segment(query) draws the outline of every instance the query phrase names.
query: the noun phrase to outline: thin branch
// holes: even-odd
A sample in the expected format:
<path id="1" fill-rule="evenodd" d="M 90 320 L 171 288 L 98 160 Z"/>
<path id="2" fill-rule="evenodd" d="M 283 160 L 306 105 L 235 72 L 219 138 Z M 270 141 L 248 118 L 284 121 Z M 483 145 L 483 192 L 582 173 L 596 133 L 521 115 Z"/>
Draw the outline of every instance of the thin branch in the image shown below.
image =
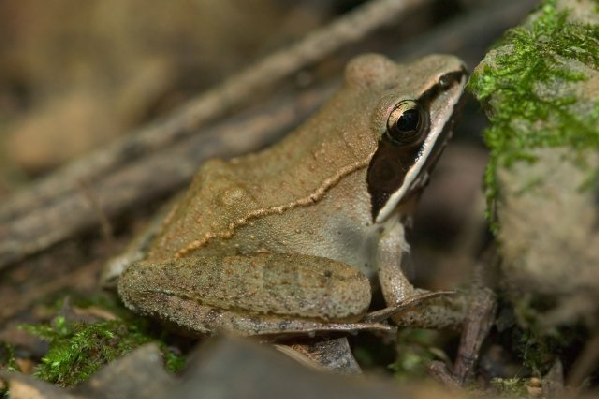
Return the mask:
<path id="1" fill-rule="evenodd" d="M 366 3 L 353 12 L 339 18 L 323 28 L 315 31 L 296 44 L 281 50 L 250 66 L 242 72 L 227 79 L 224 83 L 181 106 L 171 115 L 164 119 L 151 124 L 118 140 L 112 144 L 62 168 L 50 177 L 39 182 L 14 198 L 0 205 L 0 222 L 9 222 L 35 206 L 47 204 L 64 192 L 73 190 L 77 181 L 84 180 L 88 181 L 145 153 L 154 151 L 197 132 L 199 127 L 226 114 L 231 109 L 246 103 L 253 97 L 253 93 L 267 89 L 276 85 L 285 77 L 289 76 L 342 47 L 360 40 L 373 30 L 387 24 L 418 5 L 424 5 L 432 0 L 375 0 Z"/>
<path id="2" fill-rule="evenodd" d="M 177 190 L 187 183 L 199 165 L 209 158 L 234 156 L 263 147 L 278 138 L 293 125 L 303 119 L 321 103 L 328 92 L 320 90 L 304 93 L 293 100 L 278 101 L 257 113 L 253 112 L 225 122 L 198 135 L 192 135 L 172 146 L 123 166 L 119 170 L 85 183 L 86 191 L 77 190 L 69 191 L 53 201 L 31 208 L 10 223 L 0 225 L 0 268 L 25 256 L 42 250 L 62 240 L 102 223 L 105 217 L 108 221 L 126 210 L 163 195 Z M 101 211 L 90 205 L 90 196 L 94 198 L 93 202 Z"/>

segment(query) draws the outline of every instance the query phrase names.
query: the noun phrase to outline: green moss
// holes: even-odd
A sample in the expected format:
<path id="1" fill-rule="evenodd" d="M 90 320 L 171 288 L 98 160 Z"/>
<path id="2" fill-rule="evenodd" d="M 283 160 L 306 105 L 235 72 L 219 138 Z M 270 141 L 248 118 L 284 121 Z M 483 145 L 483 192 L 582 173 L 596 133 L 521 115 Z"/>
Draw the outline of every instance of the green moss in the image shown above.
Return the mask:
<path id="1" fill-rule="evenodd" d="M 559 335 L 557 330 L 549 331 L 545 331 L 541 334 L 533 329 L 521 329 L 513 330 L 513 334 L 515 339 L 515 344 L 514 351 L 522 360 L 524 366 L 528 369 L 539 374 L 543 374 L 548 371 L 555 361 L 556 356 L 559 350 L 563 346 L 559 339 Z"/>
<path id="2" fill-rule="evenodd" d="M 596 125 L 599 120 L 599 100 L 595 104 L 591 111 L 585 114 L 571 112 L 571 108 L 577 101 L 574 95 L 566 94 L 561 95 L 565 84 L 586 80 L 585 75 L 572 69 L 569 63 L 578 61 L 594 69 L 599 69 L 599 27 L 595 25 L 574 24 L 567 20 L 567 13 L 556 11 L 556 0 L 546 0 L 538 14 L 528 25 L 508 31 L 496 49 L 495 58 L 490 62 L 484 61 L 471 78 L 469 88 L 481 102 L 490 108 L 488 114 L 492 125 L 484 133 L 485 142 L 490 149 L 491 157 L 484 176 L 489 218 L 493 223 L 493 205 L 498 193 L 496 172 L 498 165 L 508 166 L 517 161 L 531 162 L 535 160 L 528 149 L 542 147 L 570 147 L 576 149 L 599 146 L 599 132 Z"/>
<path id="3" fill-rule="evenodd" d="M 514 323 L 509 326 L 510 341 L 512 345 L 511 352 L 520 358 L 524 367 L 535 374 L 544 375 L 554 366 L 556 358 L 571 357 L 573 348 L 580 343 L 588 340 L 588 333 L 583 326 L 545 326 L 543 317 L 557 306 L 556 298 L 550 296 L 524 295 L 512 300 L 513 306 L 511 317 Z M 508 331 L 505 325 L 503 328 Z"/>
<path id="4" fill-rule="evenodd" d="M 15 355 L 15 349 L 13 345 L 8 343 L 9 342 L 0 341 L 0 369 L 12 371 L 16 371 L 17 367 Z"/>
<path id="5" fill-rule="evenodd" d="M 162 353 L 164 357 L 164 362 L 166 370 L 173 372 L 176 372 L 182 370 L 186 362 L 187 358 L 188 357 L 174 351 L 163 343 L 161 343 L 161 347 Z"/>
<path id="6" fill-rule="evenodd" d="M 18 369 L 15 356 L 15 349 L 13 345 L 3 341 L 0 341 L 0 370 L 16 371 Z M 8 398 L 8 387 L 1 383 L 0 384 L 0 398 Z"/>
<path id="7" fill-rule="evenodd" d="M 26 330 L 50 342 L 50 348 L 42 360 L 42 364 L 36 368 L 34 375 L 42 380 L 64 386 L 70 386 L 85 380 L 103 365 L 115 359 L 119 356 L 148 341 L 146 337 L 137 329 L 124 326 L 121 321 L 107 321 L 89 325 L 81 323 L 70 323 L 60 316 L 50 325 L 24 326 Z"/>
<path id="8" fill-rule="evenodd" d="M 109 362 L 129 352 L 142 344 L 158 340 L 149 334 L 145 321 L 141 319 L 129 320 L 118 319 L 89 324 L 77 322 L 68 322 L 60 315 L 49 325 L 22 326 L 28 331 L 50 342 L 49 350 L 42 359 L 42 363 L 35 368 L 34 375 L 42 380 L 64 386 L 72 386 L 86 380 L 93 373 Z M 176 370 L 182 366 L 184 359 L 170 351 L 166 349 L 166 345 L 161 343 L 168 370 Z"/>
<path id="9" fill-rule="evenodd" d="M 448 358 L 435 344 L 439 337 L 439 331 L 426 329 L 408 328 L 404 328 L 398 331 L 397 342 L 397 355 L 395 361 L 390 367 L 395 372 L 395 378 L 401 381 L 412 381 L 415 379 L 421 379 L 428 378 L 428 366 L 432 360 L 448 360 Z"/>
<path id="10" fill-rule="evenodd" d="M 498 397 L 513 398 L 523 398 L 529 396 L 527 392 L 526 385 L 526 380 L 519 378 L 511 378 L 507 379 L 499 378 L 495 378 L 491 380 L 491 386 L 495 391 Z"/>

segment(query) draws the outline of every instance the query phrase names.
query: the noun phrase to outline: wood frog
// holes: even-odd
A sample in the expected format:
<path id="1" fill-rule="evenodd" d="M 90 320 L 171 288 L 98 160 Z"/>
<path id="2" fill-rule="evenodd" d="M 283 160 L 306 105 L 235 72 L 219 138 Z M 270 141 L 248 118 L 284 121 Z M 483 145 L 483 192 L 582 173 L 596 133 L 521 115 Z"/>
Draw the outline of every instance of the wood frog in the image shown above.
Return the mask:
<path id="1" fill-rule="evenodd" d="M 428 326 L 460 324 L 463 312 L 414 288 L 403 273 L 409 251 L 404 232 L 404 227 L 437 159 L 448 141 L 467 79 L 464 63 L 453 56 L 433 55 L 405 64 L 398 64 L 379 55 L 363 55 L 351 61 L 347 67 L 343 86 L 314 116 L 277 144 L 260 152 L 231 159 L 207 161 L 198 171 L 189 190 L 168 215 L 146 251 L 137 251 L 133 258 L 126 256 L 109 266 L 108 274 L 118 274 L 118 293 L 127 307 L 193 334 L 232 332 L 243 335 L 313 334 L 318 332 L 351 331 L 374 328 L 367 316 L 373 289 L 379 287 L 388 306 L 395 310 L 409 303 L 411 311 L 396 313 L 395 323 Z"/>

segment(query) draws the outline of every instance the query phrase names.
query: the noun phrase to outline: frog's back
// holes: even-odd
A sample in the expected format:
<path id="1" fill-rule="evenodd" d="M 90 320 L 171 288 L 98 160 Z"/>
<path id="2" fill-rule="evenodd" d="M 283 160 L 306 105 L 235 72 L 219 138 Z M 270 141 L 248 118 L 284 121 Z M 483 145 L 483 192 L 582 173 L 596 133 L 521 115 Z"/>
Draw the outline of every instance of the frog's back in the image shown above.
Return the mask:
<path id="1" fill-rule="evenodd" d="M 188 192 L 166 220 L 162 232 L 153 244 L 148 257 L 153 258 L 167 258 L 191 254 L 210 243 L 222 242 L 225 246 L 236 230 L 248 224 L 257 223 L 265 216 L 315 204 L 342 179 L 359 170 L 365 168 L 375 150 L 380 133 L 373 127 L 372 117 L 385 86 L 379 82 L 361 82 L 362 75 L 372 80 L 373 70 L 365 67 L 380 62 L 380 71 L 374 70 L 382 74 L 395 67 L 395 63 L 378 56 L 369 56 L 347 68 L 345 85 L 325 104 L 317 114 L 276 145 L 260 152 L 236 158 L 230 161 L 212 160 L 204 164 L 197 173 Z"/>
<path id="2" fill-rule="evenodd" d="M 278 145 L 258 153 L 236 158 L 230 161 L 212 160 L 202 165 L 195 177 L 187 194 L 177 205 L 165 222 L 162 232 L 153 245 L 149 256 L 158 258 L 187 255 L 204 246 L 211 241 L 229 239 L 234 235 L 235 230 L 271 214 L 280 213 L 299 207 L 311 206 L 319 201 L 324 194 L 346 176 L 366 166 L 375 144 L 367 139 L 359 140 L 365 145 L 360 148 L 354 148 L 339 134 L 337 138 L 325 136 L 332 134 L 325 129 L 314 131 L 323 127 L 308 123 Z"/>

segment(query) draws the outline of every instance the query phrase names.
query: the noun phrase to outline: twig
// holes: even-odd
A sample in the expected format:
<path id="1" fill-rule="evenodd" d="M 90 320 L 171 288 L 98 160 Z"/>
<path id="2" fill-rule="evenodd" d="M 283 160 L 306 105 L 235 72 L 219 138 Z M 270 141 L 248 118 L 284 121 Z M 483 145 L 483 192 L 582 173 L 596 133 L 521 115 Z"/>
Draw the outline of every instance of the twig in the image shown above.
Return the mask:
<path id="1" fill-rule="evenodd" d="M 51 202 L 32 208 L 9 224 L 0 225 L 0 268 L 25 256 L 42 250 L 77 233 L 99 224 L 98 210 L 91 206 L 89 198 L 94 197 L 94 203 L 109 220 L 127 209 L 180 188 L 188 181 L 197 167 L 207 159 L 218 156 L 229 157 L 260 148 L 280 137 L 284 131 L 313 111 L 326 95 L 325 91 L 303 93 L 292 101 L 287 100 L 267 107 L 257 114 L 245 115 L 226 122 L 199 135 L 191 136 L 177 144 L 121 167 L 118 171 L 97 178 L 93 183 L 87 181 L 85 196 L 78 190 L 68 192 Z"/>
<path id="2" fill-rule="evenodd" d="M 39 302 L 41 298 L 47 298 L 53 293 L 80 285 L 81 281 L 85 280 L 88 276 L 95 275 L 98 269 L 98 264 L 92 262 L 73 269 L 71 273 L 67 274 L 58 275 L 51 279 L 48 279 L 36 285 L 34 290 L 23 290 L 20 295 L 10 295 L 0 294 L 0 299 L 5 306 L 0 307 L 0 326 L 15 315 L 28 309 L 32 303 Z"/>
<path id="3" fill-rule="evenodd" d="M 64 192 L 73 190 L 77 181 L 88 181 L 145 153 L 154 151 L 197 132 L 198 128 L 207 122 L 219 118 L 234 107 L 245 103 L 252 98 L 254 93 L 274 86 L 283 78 L 291 75 L 343 46 L 353 43 L 361 39 L 374 29 L 382 26 L 397 18 L 417 5 L 422 5 L 432 0 L 376 0 L 367 3 L 353 12 L 339 18 L 324 28 L 315 31 L 295 45 L 279 51 L 252 65 L 242 72 L 227 79 L 224 83 L 181 106 L 169 117 L 151 124 L 123 138 L 108 146 L 62 168 L 49 178 L 43 180 L 0 206 L 0 223 L 13 220 L 37 206 L 46 205 Z"/>
<path id="4" fill-rule="evenodd" d="M 100 205 L 96 200 L 95 196 L 91 194 L 89 189 L 84 182 L 81 182 L 79 186 L 79 191 L 86 199 L 90 207 L 96 215 L 97 219 L 100 221 L 103 239 L 107 241 L 114 239 L 112 226 L 107 216 Z"/>
<path id="5" fill-rule="evenodd" d="M 473 10 L 464 16 L 458 17 L 420 37 L 418 41 L 411 41 L 392 50 L 390 55 L 397 59 L 415 59 L 434 52 L 440 52 L 458 55 L 473 67 L 478 63 L 491 44 L 507 29 L 513 27 L 514 22 L 522 18 L 538 4 L 539 0 L 518 0 L 514 1 L 492 2 L 491 6 L 481 7 Z"/>

